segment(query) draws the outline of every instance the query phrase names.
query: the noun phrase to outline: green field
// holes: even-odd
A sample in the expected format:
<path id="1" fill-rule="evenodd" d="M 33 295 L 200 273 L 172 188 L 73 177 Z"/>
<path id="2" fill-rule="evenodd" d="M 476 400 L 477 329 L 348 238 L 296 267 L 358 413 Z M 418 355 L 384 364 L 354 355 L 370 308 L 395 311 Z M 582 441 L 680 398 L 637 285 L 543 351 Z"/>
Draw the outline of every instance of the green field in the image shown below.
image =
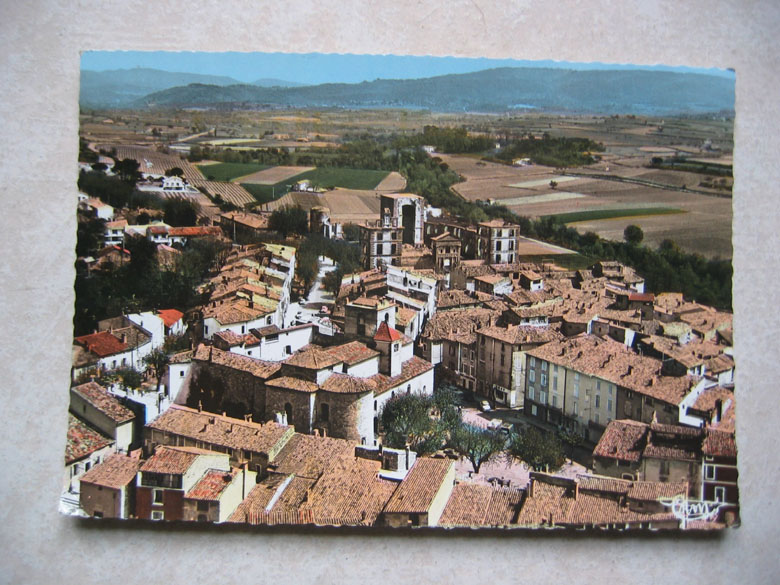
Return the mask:
<path id="1" fill-rule="evenodd" d="M 296 176 L 286 181 L 288 183 L 304 180 L 308 180 L 317 186 L 326 188 L 331 187 L 339 187 L 348 189 L 367 190 L 374 189 L 389 173 L 389 171 L 343 168 L 333 167 L 321 167 Z"/>
<path id="2" fill-rule="evenodd" d="M 265 203 L 277 199 L 289 191 L 290 186 L 301 181 L 308 180 L 315 186 L 322 188 L 338 187 L 349 189 L 370 190 L 375 188 L 389 173 L 389 171 L 326 167 L 328 168 L 319 168 L 299 174 L 273 185 L 265 185 L 246 183 L 240 184 L 261 203 Z"/>
<path id="3" fill-rule="evenodd" d="M 289 182 L 286 181 L 275 185 L 266 185 L 247 183 L 242 183 L 241 186 L 251 194 L 260 203 L 266 203 L 280 197 L 288 191 Z"/>
<path id="4" fill-rule="evenodd" d="M 629 217 L 660 215 L 682 213 L 686 212 L 677 208 L 659 207 L 650 207 L 648 208 L 605 209 L 563 213 L 547 215 L 542 217 L 553 217 L 566 224 L 578 222 Z"/>
<path id="5" fill-rule="evenodd" d="M 228 182 L 235 178 L 244 176 L 269 168 L 269 165 L 265 165 L 254 163 L 216 163 L 218 164 L 196 165 L 204 176 L 209 180 L 222 181 Z"/>

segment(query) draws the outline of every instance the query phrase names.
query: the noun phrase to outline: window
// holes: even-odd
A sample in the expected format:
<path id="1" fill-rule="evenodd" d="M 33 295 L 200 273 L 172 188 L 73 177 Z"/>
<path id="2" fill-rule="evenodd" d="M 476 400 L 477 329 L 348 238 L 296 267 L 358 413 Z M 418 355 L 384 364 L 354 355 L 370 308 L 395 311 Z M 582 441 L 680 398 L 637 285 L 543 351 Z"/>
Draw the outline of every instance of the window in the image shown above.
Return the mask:
<path id="1" fill-rule="evenodd" d="M 610 396 L 614 395 L 613 394 L 614 385 L 610 383 L 609 385 L 608 383 L 608 395 Z"/>
<path id="2" fill-rule="evenodd" d="M 180 378 L 181 377 L 184 377 L 184 372 L 182 369 L 179 373 Z"/>
<path id="3" fill-rule="evenodd" d="M 552 380 L 552 389 L 554 390 L 558 390 L 558 380 L 557 373 L 555 374 Z"/>
<path id="4" fill-rule="evenodd" d="M 579 373 L 575 373 L 574 375 L 573 388 L 573 393 L 575 397 L 578 397 L 579 393 Z"/>
<path id="5" fill-rule="evenodd" d="M 378 403 L 375 399 L 374 404 L 374 411 L 377 411 L 378 405 Z"/>
<path id="6" fill-rule="evenodd" d="M 599 408 L 600 406 L 600 396 L 601 395 L 597 394 L 595 396 L 595 408 Z"/>
<path id="7" fill-rule="evenodd" d="M 670 464 L 668 460 L 661 460 L 660 463 L 659 474 L 661 478 L 661 481 L 665 481 L 668 477 L 670 469 Z"/>
<path id="8" fill-rule="evenodd" d="M 164 490 L 156 489 L 153 490 L 154 502 L 156 504 L 163 504 L 164 502 Z"/>
<path id="9" fill-rule="evenodd" d="M 531 405 L 531 412 L 532 416 L 537 416 L 537 406 L 535 405 Z"/>
<path id="10" fill-rule="evenodd" d="M 449 348 L 449 354 L 452 356 L 456 355 L 455 354 L 455 349 L 454 345 L 450 345 Z"/>
<path id="11" fill-rule="evenodd" d="M 599 380 L 597 380 L 596 384 L 596 388 L 599 392 L 601 389 L 601 381 Z"/>
<path id="12" fill-rule="evenodd" d="M 533 370 L 529 370 L 529 380 L 532 384 L 533 383 L 535 382 L 535 371 Z"/>
<path id="13" fill-rule="evenodd" d="M 292 350 L 291 345 L 287 345 L 286 347 L 285 345 L 285 353 L 286 355 L 290 355 L 292 354 Z"/>
<path id="14" fill-rule="evenodd" d="M 197 504 L 197 511 L 202 512 L 207 512 L 209 509 L 209 502 L 207 501 L 198 501 Z"/>
<path id="15" fill-rule="evenodd" d="M 611 398 L 609 398 L 607 404 L 607 408 L 609 413 L 612 413 L 613 409 L 613 402 Z"/>
<path id="16" fill-rule="evenodd" d="M 552 394 L 552 406 L 555 408 L 559 407 L 558 406 L 558 402 L 557 398 L 558 398 L 556 394 Z"/>
<path id="17" fill-rule="evenodd" d="M 400 344 L 397 343 L 393 345 L 393 350 L 394 352 L 398 352 L 400 347 Z"/>
<path id="18" fill-rule="evenodd" d="M 726 502 L 726 488 L 722 486 L 719 486 L 715 488 L 715 501 L 722 502 Z"/>
<path id="19" fill-rule="evenodd" d="M 575 401 L 573 404 L 573 413 L 576 417 L 578 414 L 578 403 Z"/>
<path id="20" fill-rule="evenodd" d="M 200 522 L 207 522 L 207 515 L 205 514 L 199 514 L 197 518 L 197 521 Z"/>
<path id="21" fill-rule="evenodd" d="M 547 377 L 545 373 L 541 374 L 541 383 L 542 387 L 546 388 L 547 386 Z"/>
<path id="22" fill-rule="evenodd" d="M 500 357 L 500 365 L 503 366 L 505 365 L 505 357 L 503 353 L 502 353 Z"/>
<path id="23" fill-rule="evenodd" d="M 324 402 L 321 406 L 320 413 L 320 417 L 323 422 L 328 422 L 329 420 L 329 404 L 325 403 Z"/>
<path id="24" fill-rule="evenodd" d="M 208 335 L 209 331 L 209 330 L 208 326 L 204 326 L 204 334 Z"/>
<path id="25" fill-rule="evenodd" d="M 529 359 L 529 368 L 534 368 L 535 366 L 535 358 L 532 356 L 530 356 Z"/>
<path id="26" fill-rule="evenodd" d="M 245 332 L 245 325 L 242 325 L 241 328 L 241 333 L 244 334 Z"/>
<path id="27" fill-rule="evenodd" d="M 556 376 L 558 372 L 558 366 L 559 365 L 555 364 L 553 366 L 553 371 Z"/>
<path id="28" fill-rule="evenodd" d="M 710 480 L 714 480 L 715 478 L 715 467 L 711 465 L 705 465 L 704 468 L 704 475 L 705 479 Z"/>
<path id="29" fill-rule="evenodd" d="M 598 424 L 600 423 L 599 418 L 600 418 L 598 413 L 597 412 L 594 416 L 594 421 L 597 425 Z"/>
<path id="30" fill-rule="evenodd" d="M 546 404 L 547 402 L 547 393 L 544 391 L 540 391 L 539 396 L 539 402 L 542 404 Z"/>
<path id="31" fill-rule="evenodd" d="M 546 373 L 548 364 L 546 361 L 542 361 L 541 364 L 541 370 Z"/>
<path id="32" fill-rule="evenodd" d="M 156 521 L 160 521 L 164 520 L 164 513 L 163 511 L 155 510 L 156 511 L 152 511 L 151 518 L 152 520 Z"/>
<path id="33" fill-rule="evenodd" d="M 534 389 L 533 387 L 529 387 L 528 390 L 528 396 L 529 400 L 534 400 L 535 394 Z"/>

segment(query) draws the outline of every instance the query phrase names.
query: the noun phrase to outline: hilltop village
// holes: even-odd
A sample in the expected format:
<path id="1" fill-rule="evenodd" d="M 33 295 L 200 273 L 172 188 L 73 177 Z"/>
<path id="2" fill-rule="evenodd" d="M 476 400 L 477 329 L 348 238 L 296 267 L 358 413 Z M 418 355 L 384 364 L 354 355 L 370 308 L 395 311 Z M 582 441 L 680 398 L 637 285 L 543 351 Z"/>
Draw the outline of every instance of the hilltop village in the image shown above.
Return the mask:
<path id="1" fill-rule="evenodd" d="M 197 302 L 110 307 L 94 329 L 74 336 L 69 420 L 61 509 L 90 517 L 276 525 L 282 524 L 343 526 L 664 529 L 711 529 L 738 523 L 732 314 L 668 292 L 648 293 L 642 273 L 617 261 L 600 261 L 585 269 L 568 269 L 555 261 L 568 250 L 525 236 L 521 226 L 501 219 L 469 223 L 394 184 L 384 190 L 315 189 L 305 183 L 254 210 L 222 211 L 204 192 L 237 198 L 236 186 L 205 180 L 195 167 L 175 156 L 125 147 L 116 160 L 137 162 L 139 191 L 201 203 L 191 226 L 173 226 L 151 213 L 131 213 L 82 192 L 78 200 L 81 216 L 101 219 L 98 253 L 80 256 L 79 269 L 87 281 L 131 265 L 136 279 L 182 272 L 194 241 L 219 251 L 197 275 Z M 353 241 L 362 267 L 346 274 L 322 251 L 313 280 L 304 283 L 300 246 L 274 229 L 274 215 L 292 208 L 304 216 L 308 232 L 330 241 Z M 709 502 L 713 514 L 695 518 L 681 515 L 674 502 Z M 144 264 L 136 259 L 144 252 L 154 261 Z M 102 156 L 107 171 L 116 161 Z M 339 278 L 331 291 L 322 283 Z"/>

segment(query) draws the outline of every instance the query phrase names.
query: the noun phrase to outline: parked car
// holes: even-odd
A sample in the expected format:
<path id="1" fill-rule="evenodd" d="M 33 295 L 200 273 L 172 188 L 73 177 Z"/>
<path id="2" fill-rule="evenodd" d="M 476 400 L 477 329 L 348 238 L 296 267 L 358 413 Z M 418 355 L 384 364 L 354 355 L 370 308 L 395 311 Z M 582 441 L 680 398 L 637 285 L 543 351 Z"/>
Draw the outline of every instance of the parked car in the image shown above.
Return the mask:
<path id="1" fill-rule="evenodd" d="M 478 405 L 480 410 L 483 412 L 487 412 L 491 410 L 491 408 L 490 404 L 488 400 L 481 400 Z"/>

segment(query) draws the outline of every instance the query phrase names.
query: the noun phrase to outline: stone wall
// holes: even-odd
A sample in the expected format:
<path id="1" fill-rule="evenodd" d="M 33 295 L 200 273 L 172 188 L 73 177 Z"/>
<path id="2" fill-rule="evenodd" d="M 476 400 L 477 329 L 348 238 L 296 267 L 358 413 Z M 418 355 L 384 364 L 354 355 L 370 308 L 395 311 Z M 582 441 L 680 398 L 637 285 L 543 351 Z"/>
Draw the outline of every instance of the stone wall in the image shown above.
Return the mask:
<path id="1" fill-rule="evenodd" d="M 249 373 L 210 363 L 193 362 L 186 404 L 192 408 L 197 408 L 200 401 L 204 410 L 212 412 L 225 412 L 229 416 L 236 418 L 242 418 L 247 414 L 252 414 L 255 420 L 264 420 L 266 411 L 264 382 Z"/>

